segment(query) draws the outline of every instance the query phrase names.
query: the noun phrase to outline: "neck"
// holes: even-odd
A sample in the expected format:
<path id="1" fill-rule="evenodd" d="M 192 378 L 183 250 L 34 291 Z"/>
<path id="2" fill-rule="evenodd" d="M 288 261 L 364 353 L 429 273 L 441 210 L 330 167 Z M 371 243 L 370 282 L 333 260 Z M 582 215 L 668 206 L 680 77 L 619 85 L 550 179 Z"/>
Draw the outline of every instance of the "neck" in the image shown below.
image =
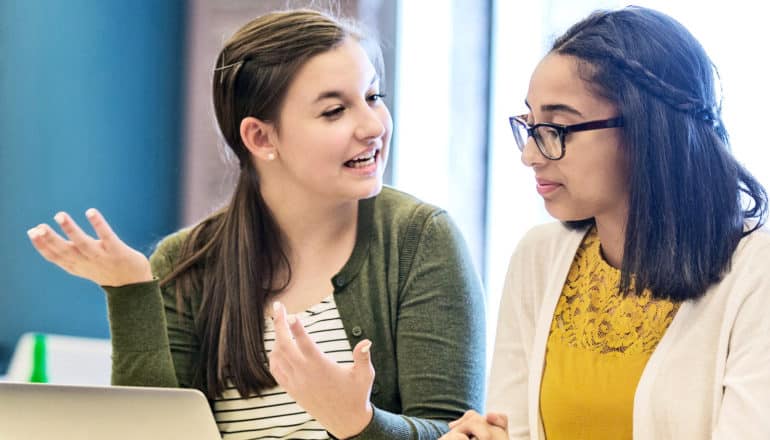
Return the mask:
<path id="1" fill-rule="evenodd" d="M 624 254 L 625 234 L 625 222 L 596 218 L 597 233 L 601 244 L 602 255 L 607 263 L 616 268 L 621 268 Z"/>
<path id="2" fill-rule="evenodd" d="M 324 200 L 316 194 L 314 195 L 283 191 L 279 188 L 264 186 L 261 190 L 262 196 L 287 240 L 289 258 L 293 265 L 300 260 L 312 260 L 312 256 L 323 256 L 330 249 L 337 249 L 343 243 L 354 243 L 357 223 L 358 201 L 334 201 Z"/>

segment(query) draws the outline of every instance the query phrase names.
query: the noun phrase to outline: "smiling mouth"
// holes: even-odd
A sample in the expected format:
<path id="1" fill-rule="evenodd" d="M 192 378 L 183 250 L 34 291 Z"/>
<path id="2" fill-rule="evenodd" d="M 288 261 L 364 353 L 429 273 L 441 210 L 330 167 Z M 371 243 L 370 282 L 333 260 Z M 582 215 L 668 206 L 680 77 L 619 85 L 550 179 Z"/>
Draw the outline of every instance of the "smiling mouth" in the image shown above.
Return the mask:
<path id="1" fill-rule="evenodd" d="M 366 153 L 359 156 L 344 163 L 345 166 L 351 168 L 362 168 L 373 165 L 375 163 L 380 151 L 381 150 L 377 149 Z"/>

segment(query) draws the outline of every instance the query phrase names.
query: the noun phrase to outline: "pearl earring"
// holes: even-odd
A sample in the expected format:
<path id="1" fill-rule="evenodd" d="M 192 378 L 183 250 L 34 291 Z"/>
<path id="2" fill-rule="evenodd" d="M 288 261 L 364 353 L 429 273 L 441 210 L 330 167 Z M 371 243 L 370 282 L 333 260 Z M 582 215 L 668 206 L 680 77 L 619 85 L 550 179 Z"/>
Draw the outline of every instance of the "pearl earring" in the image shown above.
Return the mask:
<path id="1" fill-rule="evenodd" d="M 268 153 L 267 158 L 268 161 L 271 161 L 275 159 L 275 154 L 273 153 Z"/>

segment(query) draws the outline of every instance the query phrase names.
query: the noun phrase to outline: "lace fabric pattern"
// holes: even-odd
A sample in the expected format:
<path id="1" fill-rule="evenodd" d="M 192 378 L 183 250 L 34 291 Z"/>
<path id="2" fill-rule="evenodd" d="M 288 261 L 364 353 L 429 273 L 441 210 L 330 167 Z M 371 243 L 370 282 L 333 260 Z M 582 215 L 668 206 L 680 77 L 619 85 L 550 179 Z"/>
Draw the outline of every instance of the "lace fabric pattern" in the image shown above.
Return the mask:
<path id="1" fill-rule="evenodd" d="M 573 261 L 552 321 L 550 338 L 554 338 L 571 347 L 588 350 L 602 354 L 619 356 L 648 353 L 654 350 L 677 311 L 679 304 L 666 300 L 651 299 L 651 291 L 645 290 L 640 295 L 632 291 L 624 297 L 619 291 L 620 271 L 607 263 L 601 255 L 600 243 L 595 227 L 586 235 Z"/>

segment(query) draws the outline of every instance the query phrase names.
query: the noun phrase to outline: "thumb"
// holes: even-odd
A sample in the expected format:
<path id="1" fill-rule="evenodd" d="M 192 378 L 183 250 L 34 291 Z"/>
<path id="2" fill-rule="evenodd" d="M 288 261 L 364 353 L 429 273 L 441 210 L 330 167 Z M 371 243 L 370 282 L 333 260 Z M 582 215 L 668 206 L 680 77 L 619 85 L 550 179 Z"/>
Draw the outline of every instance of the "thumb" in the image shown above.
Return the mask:
<path id="1" fill-rule="evenodd" d="M 487 422 L 493 425 L 501 428 L 507 431 L 508 425 L 508 419 L 505 414 L 497 413 L 488 413 L 486 419 L 487 417 Z"/>
<path id="2" fill-rule="evenodd" d="M 353 359 L 354 361 L 353 368 L 355 376 L 369 376 L 371 381 L 373 380 L 374 374 L 374 369 L 371 360 L 370 350 L 372 343 L 370 340 L 366 339 L 358 343 L 353 350 Z"/>

